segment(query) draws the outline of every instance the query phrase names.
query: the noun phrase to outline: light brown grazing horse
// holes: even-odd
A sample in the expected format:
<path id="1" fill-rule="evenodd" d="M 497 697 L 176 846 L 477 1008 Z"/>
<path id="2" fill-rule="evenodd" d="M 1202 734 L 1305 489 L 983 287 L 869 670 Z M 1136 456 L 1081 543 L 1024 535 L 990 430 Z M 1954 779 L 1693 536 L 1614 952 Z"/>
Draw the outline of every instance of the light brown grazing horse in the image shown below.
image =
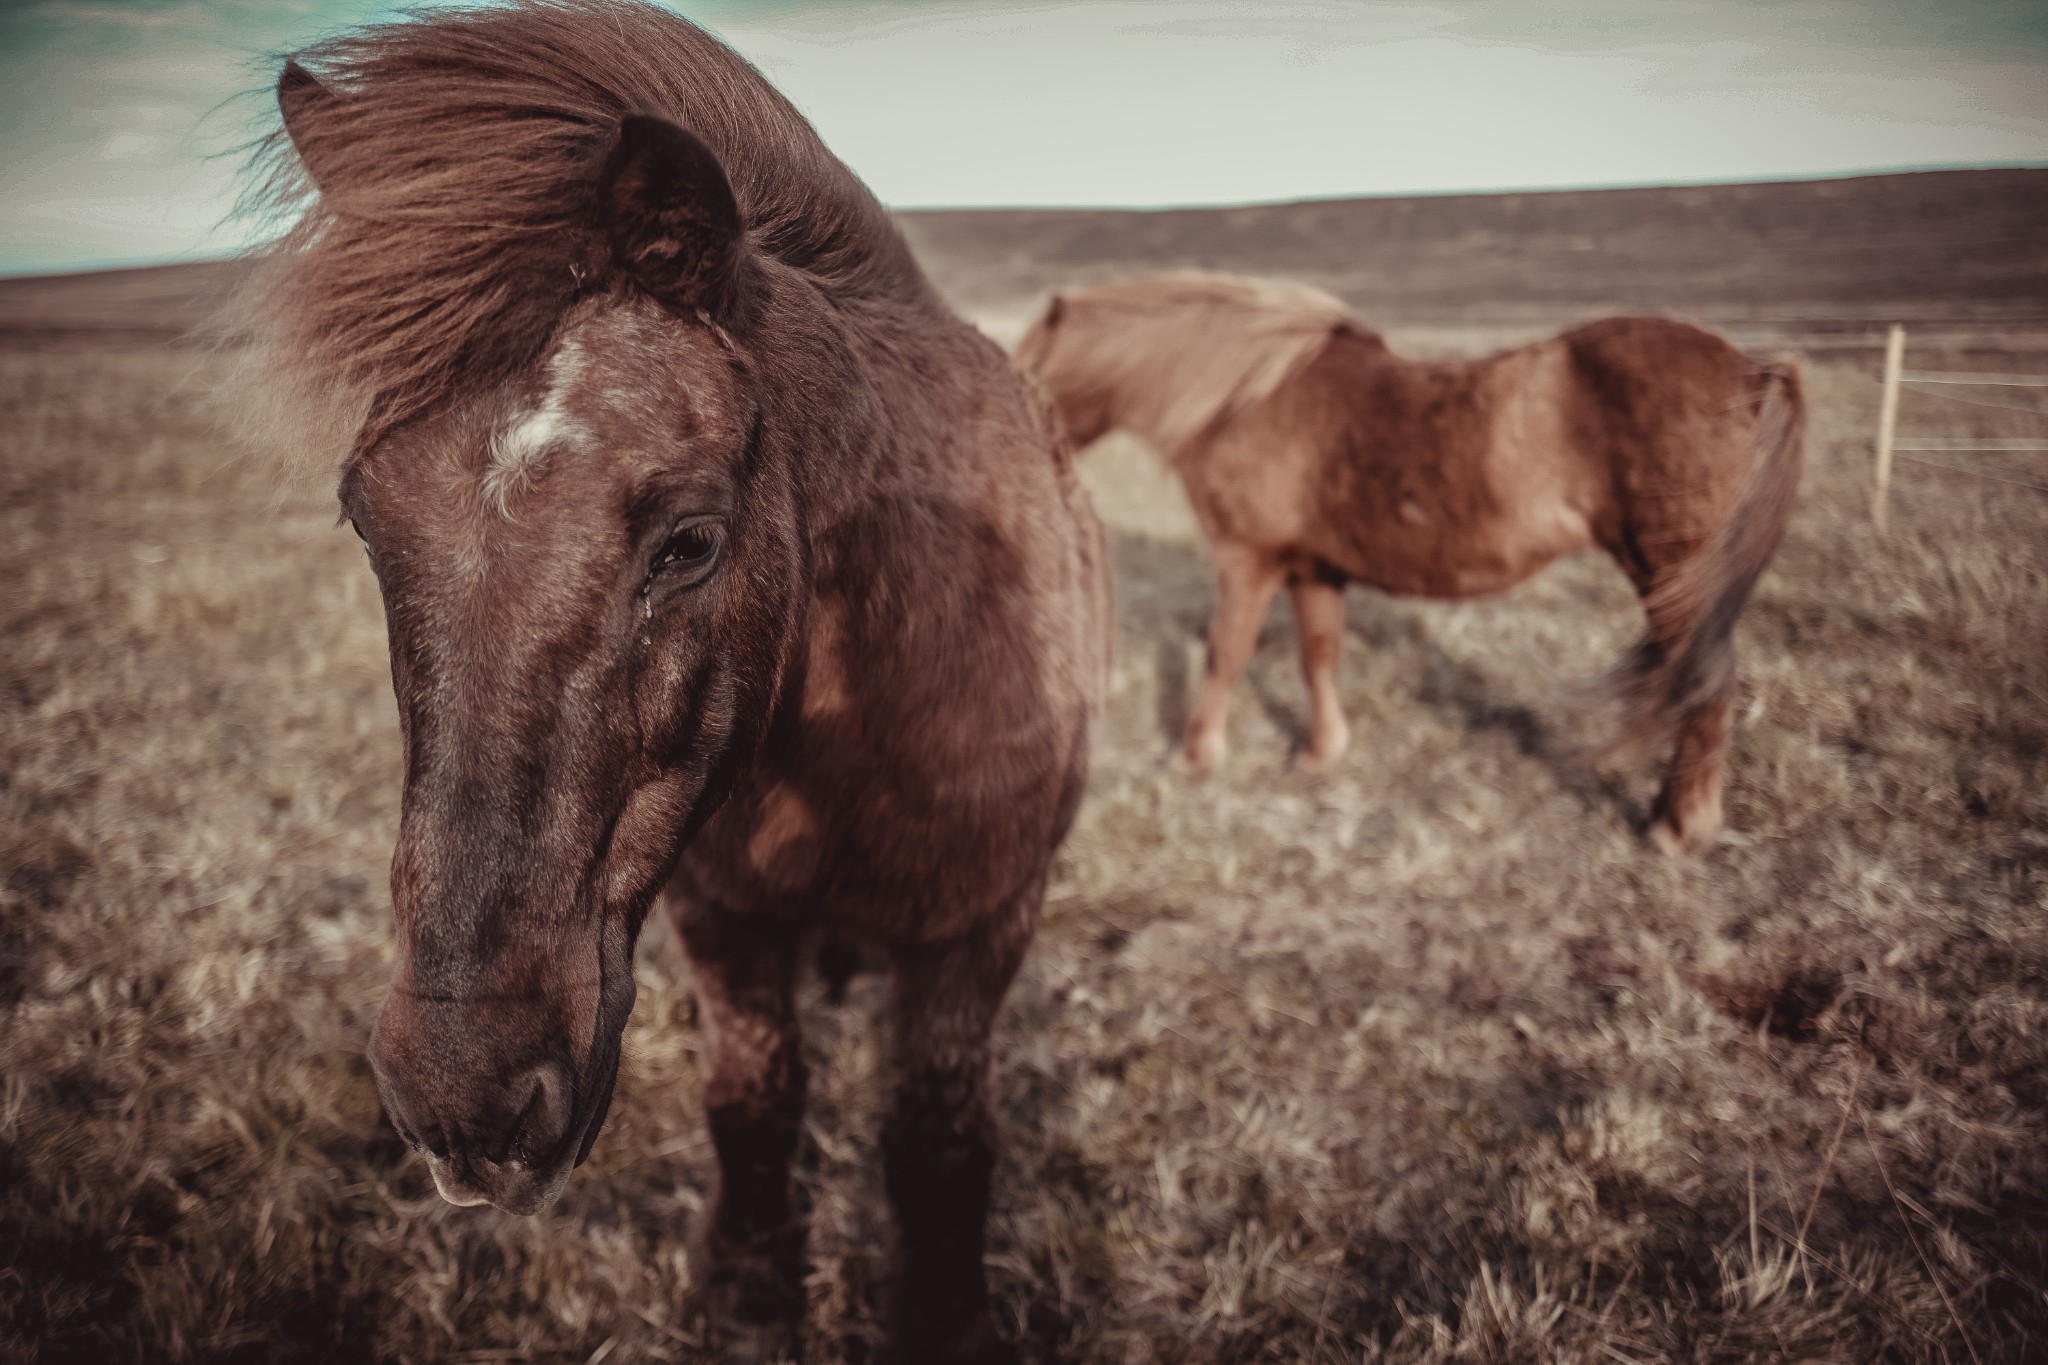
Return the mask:
<path id="1" fill-rule="evenodd" d="M 1720 827 L 1723 770 L 1735 676 L 1732 628 L 1786 527 L 1802 468 L 1803 401 L 1793 368 L 1751 361 L 1717 336 L 1685 323 L 1653 318 L 1610 318 L 1475 363 L 1427 364 L 1401 358 L 1335 299 L 1308 288 L 1178 273 L 1056 295 L 1019 344 L 1016 363 L 1046 384 L 1071 438 L 1083 445 L 1116 427 L 1142 435 L 1179 475 L 1213 551 L 1218 587 L 1204 679 L 1180 756 L 1187 769 L 1206 773 L 1223 758 L 1226 698 L 1248 661 L 1271 600 L 1284 582 L 1291 591 L 1313 710 L 1305 767 L 1331 764 L 1349 742 L 1337 690 L 1344 585 L 1353 579 L 1391 593 L 1453 599 L 1491 594 L 1523 581 L 1557 558 L 1597 544 L 1617 561 L 1645 603 L 1649 629 L 1619 675 L 1636 708 L 1630 735 L 1670 740 L 1676 748 L 1651 816 L 1650 837 L 1666 851 L 1701 849 Z"/>
<path id="2" fill-rule="evenodd" d="M 401 957 L 370 1048 L 386 1112 L 449 1199 L 530 1214 L 552 1201 L 596 1140 L 613 1092 L 641 921 L 657 901 L 679 931 L 697 991 L 708 1119 L 720 1176 L 694 1261 L 725 1358 L 775 1358 L 796 1349 L 806 1238 L 789 1190 L 806 1091 L 793 991 L 805 945 L 822 932 L 889 960 L 898 1081 L 881 1148 L 900 1231 L 896 1349 L 913 1361 L 1007 1359 L 988 1314 L 981 1252 L 997 1135 L 989 1094 L 991 1024 L 1036 927 L 1050 859 L 1082 796 L 1091 720 L 1105 679 L 1109 603 L 1103 537 L 1053 426 L 999 350 L 946 309 L 880 205 L 752 68 L 685 20 L 634 0 L 527 0 L 358 30 L 303 53 L 283 70 L 273 189 L 301 212 L 238 308 L 275 381 L 348 436 L 339 504 L 366 544 L 383 596 L 404 745 L 405 788 L 391 883 Z"/>

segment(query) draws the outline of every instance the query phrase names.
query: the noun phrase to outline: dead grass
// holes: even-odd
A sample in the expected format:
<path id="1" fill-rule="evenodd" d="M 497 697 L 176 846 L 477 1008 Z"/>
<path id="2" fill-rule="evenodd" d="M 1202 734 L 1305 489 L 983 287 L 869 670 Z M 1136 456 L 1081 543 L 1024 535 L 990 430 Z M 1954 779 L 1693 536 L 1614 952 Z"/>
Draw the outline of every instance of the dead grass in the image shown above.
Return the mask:
<path id="1" fill-rule="evenodd" d="M 1890 542 L 1870 536 L 1865 499 L 1871 360 L 1816 363 L 1811 477 L 1789 543 L 1744 624 L 1747 675 L 1728 810 L 1738 837 L 1701 862 L 1659 861 L 1634 838 L 1650 774 L 1581 771 L 1559 755 L 1594 730 L 1562 688 L 1616 656 L 1636 625 L 1626 588 L 1603 562 L 1577 561 L 1498 601 L 1450 607 L 1352 594 L 1345 693 L 1358 741 L 1335 775 L 1311 780 L 1286 769 L 1305 714 L 1288 621 L 1276 614 L 1236 707 L 1226 776 L 1189 786 L 1163 768 L 1210 597 L 1203 555 L 1136 450 L 1111 444 L 1089 466 L 1117 530 L 1122 653 L 1091 792 L 1003 1027 L 1007 1143 L 992 1239 L 997 1288 L 1031 1359 L 1089 1361 L 2027 1361 L 2048 1344 L 2048 495 L 1904 465 Z M 670 944 L 650 935 L 612 1123 L 561 1205 L 535 1221 L 447 1207 L 380 1120 L 360 1049 L 390 966 L 383 871 L 396 819 L 396 744 L 374 587 L 322 486 L 288 490 L 224 453 L 181 380 L 192 362 L 160 347 L 57 345 L 0 351 L 0 1062 L 0 1356 L 37 1360 L 700 1360 L 682 1231 L 708 1180 L 688 1007 Z M 812 1359 L 872 1360 L 887 1244 L 876 1167 L 876 982 L 807 1012 L 818 1081 L 801 1179 L 814 1214 Z M 1909 428 L 2036 435 L 2026 416 L 1908 399 Z M 1956 368 L 2043 369 L 2040 355 L 1955 357 Z"/>

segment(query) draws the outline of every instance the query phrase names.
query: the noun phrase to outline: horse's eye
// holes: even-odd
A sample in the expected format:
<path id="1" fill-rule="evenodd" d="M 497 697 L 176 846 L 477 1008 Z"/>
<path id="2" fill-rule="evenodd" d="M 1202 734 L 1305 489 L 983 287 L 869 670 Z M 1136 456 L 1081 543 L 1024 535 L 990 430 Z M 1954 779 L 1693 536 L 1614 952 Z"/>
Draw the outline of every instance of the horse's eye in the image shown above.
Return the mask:
<path id="1" fill-rule="evenodd" d="M 722 544 L 722 529 L 717 522 L 704 521 L 685 525 L 674 532 L 657 557 L 653 567 L 653 575 L 665 578 L 682 586 L 693 586 L 707 577 L 717 558 Z"/>
<path id="2" fill-rule="evenodd" d="M 362 531 L 359 525 L 351 518 L 349 522 L 351 529 L 357 536 L 366 554 L 374 558 L 374 553 L 371 545 L 367 537 Z"/>

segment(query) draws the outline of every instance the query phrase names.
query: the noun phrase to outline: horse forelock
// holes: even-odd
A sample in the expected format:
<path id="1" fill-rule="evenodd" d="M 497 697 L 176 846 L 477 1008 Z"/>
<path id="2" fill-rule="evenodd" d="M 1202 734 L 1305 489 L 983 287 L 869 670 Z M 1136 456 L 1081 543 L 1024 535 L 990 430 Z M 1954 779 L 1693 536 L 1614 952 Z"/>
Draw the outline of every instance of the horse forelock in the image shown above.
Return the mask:
<path id="1" fill-rule="evenodd" d="M 577 299 L 617 288 L 620 276 L 596 213 L 595 177 L 627 114 L 654 113 L 693 130 L 725 166 L 754 250 L 806 272 L 826 291 L 906 293 L 925 286 L 889 216 L 769 83 L 727 47 L 676 15 L 637 0 L 514 0 L 485 7 L 420 11 L 408 20 L 351 31 L 298 54 L 329 97 L 295 102 L 291 136 L 279 128 L 261 144 L 248 209 L 288 220 L 217 327 L 250 360 L 257 397 L 287 427 L 354 445 L 439 406 L 463 390 L 516 376 L 543 359 L 561 316 Z"/>

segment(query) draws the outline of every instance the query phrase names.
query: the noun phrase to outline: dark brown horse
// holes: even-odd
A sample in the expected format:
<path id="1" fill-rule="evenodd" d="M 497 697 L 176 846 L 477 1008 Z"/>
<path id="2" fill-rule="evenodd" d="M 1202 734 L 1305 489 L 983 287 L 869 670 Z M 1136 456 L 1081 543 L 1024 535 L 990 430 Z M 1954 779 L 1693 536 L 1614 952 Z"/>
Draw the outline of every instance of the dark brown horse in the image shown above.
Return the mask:
<path id="1" fill-rule="evenodd" d="M 1651 816 L 1650 835 L 1666 851 L 1701 849 L 1721 825 L 1721 787 L 1735 677 L 1733 626 L 1786 527 L 1800 477 L 1803 406 L 1795 370 L 1751 361 L 1716 335 L 1658 318 L 1611 318 L 1471 364 L 1423 364 L 1401 358 L 1333 298 L 1308 289 L 1181 273 L 1057 295 L 1018 346 L 1017 363 L 1047 385 L 1071 437 L 1083 444 L 1118 426 L 1144 436 L 1179 475 L 1213 551 L 1219 587 L 1205 677 L 1180 756 L 1186 768 L 1208 772 L 1223 758 L 1225 708 L 1277 589 L 1290 587 L 1314 714 L 1305 766 L 1333 763 L 1349 741 L 1336 687 L 1344 584 L 1353 579 L 1392 593 L 1451 598 L 1491 594 L 1523 581 L 1557 558 L 1597 544 L 1617 561 L 1645 603 L 1649 630 L 1620 673 L 1636 709 L 1630 735 L 1669 740 L 1675 752 Z"/>
<path id="2" fill-rule="evenodd" d="M 691 24 L 633 0 L 530 0 L 361 30 L 313 48 L 283 69 L 273 190 L 301 212 L 237 310 L 277 388 L 345 437 L 340 506 L 365 541 L 383 592 L 406 778 L 391 882 L 401 960 L 370 1049 L 386 1111 L 450 1200 L 530 1213 L 551 1202 L 596 1140 L 612 1095 L 642 919 L 658 898 L 693 967 L 719 1190 L 701 1228 L 697 1268 L 728 1355 L 772 1356 L 791 1349 L 801 1310 L 803 1234 L 788 1188 L 806 1090 L 792 992 L 806 941 L 824 931 L 889 959 L 899 1080 L 882 1144 L 887 1188 L 900 1225 L 898 1344 L 911 1360 L 1000 1356 L 987 1314 L 981 1243 L 997 1134 L 988 1091 L 991 1023 L 1035 928 L 1050 861 L 1083 792 L 1090 720 L 1104 679 L 1108 602 L 1102 533 L 1043 414 L 997 349 L 947 311 L 881 207 L 754 70 Z"/>

